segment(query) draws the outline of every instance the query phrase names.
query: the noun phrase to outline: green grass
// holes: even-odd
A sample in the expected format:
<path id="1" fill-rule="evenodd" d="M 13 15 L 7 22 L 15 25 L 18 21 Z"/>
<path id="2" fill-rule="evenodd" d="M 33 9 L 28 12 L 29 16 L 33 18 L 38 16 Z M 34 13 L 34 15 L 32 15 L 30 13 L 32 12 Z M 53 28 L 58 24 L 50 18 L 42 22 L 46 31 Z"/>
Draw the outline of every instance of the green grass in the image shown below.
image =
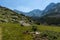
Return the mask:
<path id="1" fill-rule="evenodd" d="M 51 31 L 60 32 L 60 26 L 54 26 L 42 25 L 38 25 L 37 29 L 38 27 L 38 30 L 43 31 L 47 31 L 45 30 Z"/>
<path id="2" fill-rule="evenodd" d="M 7 24 L 3 23 L 4 24 L 0 24 L 1 27 L 2 25 L 3 31 L 3 40 L 30 40 L 31 39 L 31 35 L 29 35 L 23 34 L 24 31 L 29 30 L 29 32 L 31 28 L 29 27 L 21 27 L 20 24 L 16 24 L 10 23 Z M 29 39 L 26 39 L 27 38 Z"/>
<path id="3" fill-rule="evenodd" d="M 32 36 L 27 34 L 23 34 L 23 32 L 27 30 L 30 31 L 31 31 L 31 28 L 33 27 L 28 27 L 20 26 L 20 24 L 7 23 L 2 23 L 1 25 L 0 23 L 0 27 L 2 27 L 3 31 L 2 29 L 3 33 L 2 31 L 3 36 L 3 40 L 32 40 Z M 58 26 L 53 26 L 41 25 L 36 25 L 39 32 L 40 31 L 44 31 L 48 30 L 49 31 L 60 32 L 60 27 Z"/>

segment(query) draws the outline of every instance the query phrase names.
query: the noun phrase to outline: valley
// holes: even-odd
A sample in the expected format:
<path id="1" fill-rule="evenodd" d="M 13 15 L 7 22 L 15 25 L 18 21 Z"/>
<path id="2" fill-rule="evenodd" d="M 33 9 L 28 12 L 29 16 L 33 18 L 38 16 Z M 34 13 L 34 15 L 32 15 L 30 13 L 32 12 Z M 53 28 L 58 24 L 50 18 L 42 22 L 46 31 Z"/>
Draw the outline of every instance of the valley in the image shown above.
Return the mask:
<path id="1" fill-rule="evenodd" d="M 42 11 L 38 9 L 33 10 L 27 13 L 16 10 L 12 10 L 8 8 L 1 6 L 0 7 L 0 29 L 1 27 L 0 32 L 1 32 L 0 39 L 3 40 L 60 40 L 60 3 L 54 4 L 55 3 L 51 3 L 51 4 L 47 6 L 45 10 Z M 50 6 L 51 6 L 51 7 L 50 8 Z"/>

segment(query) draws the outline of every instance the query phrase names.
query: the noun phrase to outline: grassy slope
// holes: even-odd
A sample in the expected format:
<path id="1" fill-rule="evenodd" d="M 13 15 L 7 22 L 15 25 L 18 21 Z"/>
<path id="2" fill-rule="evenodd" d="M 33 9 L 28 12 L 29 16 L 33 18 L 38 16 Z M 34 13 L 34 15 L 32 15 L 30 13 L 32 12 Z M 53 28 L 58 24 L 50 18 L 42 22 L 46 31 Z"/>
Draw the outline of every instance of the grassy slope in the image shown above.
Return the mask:
<path id="1" fill-rule="evenodd" d="M 0 26 L 0 40 L 2 40 L 2 28 Z"/>
<path id="2" fill-rule="evenodd" d="M 2 26 L 3 32 L 3 40 L 32 40 L 32 36 L 31 35 L 23 34 L 23 32 L 27 30 L 30 31 L 31 31 L 31 27 L 21 27 L 20 24 L 7 23 L 2 23 L 4 24 L 0 24 L 1 28 Z M 60 32 L 59 29 L 60 31 L 60 27 L 54 27 L 56 26 L 53 27 L 51 26 L 39 25 L 37 26 L 39 31 L 43 31 L 47 30 L 51 31 Z"/>
<path id="3" fill-rule="evenodd" d="M 60 32 L 60 27 L 58 26 L 54 26 L 42 25 L 38 25 L 37 29 L 38 27 L 38 30 L 43 31 L 49 30 L 50 31 Z"/>
<path id="4" fill-rule="evenodd" d="M 28 40 L 31 39 L 31 36 L 26 34 L 23 34 L 24 31 L 32 29 L 28 27 L 22 27 L 18 24 L 12 24 L 8 23 L 8 24 L 3 23 L 5 24 L 0 24 L 2 26 L 3 30 L 3 40 Z M 27 38 L 28 38 L 29 39 L 27 39 Z"/>

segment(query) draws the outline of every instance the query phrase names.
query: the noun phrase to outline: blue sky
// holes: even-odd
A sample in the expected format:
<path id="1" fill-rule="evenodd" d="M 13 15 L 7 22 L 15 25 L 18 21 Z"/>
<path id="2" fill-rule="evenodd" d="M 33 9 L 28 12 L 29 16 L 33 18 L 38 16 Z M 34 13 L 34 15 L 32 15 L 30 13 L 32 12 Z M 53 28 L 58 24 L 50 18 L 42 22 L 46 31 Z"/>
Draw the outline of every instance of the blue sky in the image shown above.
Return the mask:
<path id="1" fill-rule="evenodd" d="M 16 9 L 20 11 L 28 12 L 34 9 L 38 9 L 43 10 L 45 9 L 47 5 L 53 2 L 53 3 L 57 3 L 60 2 L 60 0 L 0 0 L 0 5 L 5 6 L 3 7 L 7 7 L 11 9 Z"/>

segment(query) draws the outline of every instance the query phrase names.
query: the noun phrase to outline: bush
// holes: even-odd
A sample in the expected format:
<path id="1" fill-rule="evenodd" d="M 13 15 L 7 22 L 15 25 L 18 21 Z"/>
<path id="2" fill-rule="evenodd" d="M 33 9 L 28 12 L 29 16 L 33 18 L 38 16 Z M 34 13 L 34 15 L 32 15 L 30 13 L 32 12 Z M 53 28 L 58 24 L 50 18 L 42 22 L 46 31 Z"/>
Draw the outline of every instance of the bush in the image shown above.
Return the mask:
<path id="1" fill-rule="evenodd" d="M 32 26 L 32 31 L 37 31 L 37 26 Z"/>
<path id="2" fill-rule="evenodd" d="M 41 37 L 46 37 L 50 40 L 56 40 L 60 37 L 59 35 L 58 37 L 59 33 L 50 31 L 46 31 L 41 33 Z"/>

